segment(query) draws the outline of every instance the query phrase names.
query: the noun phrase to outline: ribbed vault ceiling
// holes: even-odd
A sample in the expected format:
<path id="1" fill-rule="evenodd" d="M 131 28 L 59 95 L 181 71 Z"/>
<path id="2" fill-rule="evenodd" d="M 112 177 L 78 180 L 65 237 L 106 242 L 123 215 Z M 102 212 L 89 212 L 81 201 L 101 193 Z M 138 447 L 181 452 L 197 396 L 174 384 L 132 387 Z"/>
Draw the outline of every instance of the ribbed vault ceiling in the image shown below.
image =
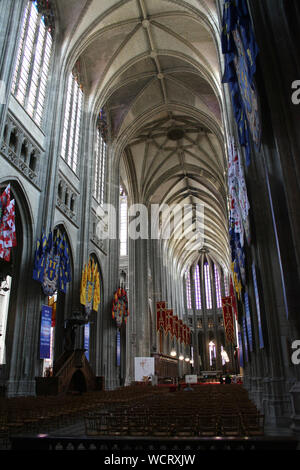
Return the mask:
<path id="1" fill-rule="evenodd" d="M 204 243 L 213 256 L 224 266 L 228 265 L 226 174 L 222 112 L 223 107 L 218 50 L 218 23 L 214 0 L 86 0 L 73 0 L 71 10 L 69 0 L 61 0 L 56 3 L 60 19 L 64 53 L 71 66 L 79 57 L 85 90 L 90 96 L 90 105 L 97 109 L 104 105 L 110 121 L 113 141 L 123 151 L 120 166 L 121 175 L 132 202 L 149 204 L 191 204 L 204 203 Z M 169 255 L 176 259 L 180 269 L 184 269 L 199 258 L 199 241 L 187 250 L 185 241 L 176 239 L 176 226 L 167 244 Z M 177 140 L 170 139 L 168 132 L 174 128 L 178 129 L 182 136 Z"/>

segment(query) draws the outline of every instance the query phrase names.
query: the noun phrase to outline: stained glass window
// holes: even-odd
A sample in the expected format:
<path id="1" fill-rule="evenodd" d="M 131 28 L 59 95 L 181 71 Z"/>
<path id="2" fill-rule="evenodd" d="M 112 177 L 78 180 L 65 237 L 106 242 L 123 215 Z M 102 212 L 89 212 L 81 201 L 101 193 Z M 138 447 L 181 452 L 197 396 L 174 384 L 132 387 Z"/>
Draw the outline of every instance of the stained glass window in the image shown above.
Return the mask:
<path id="1" fill-rule="evenodd" d="M 195 293 L 196 309 L 201 309 L 201 297 L 200 278 L 200 274 L 199 265 L 197 265 L 195 271 L 194 275 L 195 289 Z"/>
<path id="2" fill-rule="evenodd" d="M 101 135 L 101 130 L 97 126 L 96 149 L 95 161 L 94 182 L 94 189 L 93 194 L 96 200 L 103 206 L 104 198 L 105 179 L 106 165 L 106 145 Z"/>
<path id="3" fill-rule="evenodd" d="M 186 276 L 186 286 L 187 304 L 187 308 L 190 309 L 192 308 L 191 295 L 191 288 L 190 277 L 190 273 L 191 272 L 187 271 Z"/>
<path id="4" fill-rule="evenodd" d="M 216 265 L 214 265 L 215 283 L 216 292 L 216 296 L 217 308 L 222 308 L 222 299 L 221 288 L 220 275 Z"/>
<path id="5" fill-rule="evenodd" d="M 206 308 L 208 309 L 212 309 L 212 298 L 211 291 L 210 272 L 210 268 L 208 263 L 205 263 L 204 266 L 204 274 L 205 286 L 206 304 Z"/>

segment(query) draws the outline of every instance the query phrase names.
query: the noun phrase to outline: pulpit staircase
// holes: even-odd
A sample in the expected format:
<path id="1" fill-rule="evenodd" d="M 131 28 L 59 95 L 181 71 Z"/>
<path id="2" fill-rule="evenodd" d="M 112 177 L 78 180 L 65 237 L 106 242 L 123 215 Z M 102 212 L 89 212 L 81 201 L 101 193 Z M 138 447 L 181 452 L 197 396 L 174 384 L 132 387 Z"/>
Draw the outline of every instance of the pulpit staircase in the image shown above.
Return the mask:
<path id="1" fill-rule="evenodd" d="M 85 355 L 85 349 L 76 349 L 72 351 L 65 351 L 58 359 L 55 363 L 53 369 L 53 375 L 50 377 L 36 377 L 36 395 L 56 395 L 70 392 L 82 392 L 95 390 L 97 385 L 97 380 Z"/>

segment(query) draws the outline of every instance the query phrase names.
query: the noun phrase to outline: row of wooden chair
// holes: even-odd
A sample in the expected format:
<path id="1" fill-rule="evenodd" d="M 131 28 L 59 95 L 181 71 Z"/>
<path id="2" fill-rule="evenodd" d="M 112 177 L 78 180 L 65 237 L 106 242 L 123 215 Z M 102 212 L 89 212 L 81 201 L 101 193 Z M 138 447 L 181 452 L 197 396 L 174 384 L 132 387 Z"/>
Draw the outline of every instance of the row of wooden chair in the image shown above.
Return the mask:
<path id="1" fill-rule="evenodd" d="M 85 429 L 87 435 L 128 436 L 178 437 L 199 436 L 205 437 L 222 436 L 256 436 L 263 435 L 263 418 L 260 414 L 240 415 L 220 414 L 222 415 L 204 414 L 196 415 L 178 414 L 171 417 L 163 413 L 151 415 L 141 413 L 128 416 L 123 414 L 108 414 L 88 416 L 85 417 Z"/>

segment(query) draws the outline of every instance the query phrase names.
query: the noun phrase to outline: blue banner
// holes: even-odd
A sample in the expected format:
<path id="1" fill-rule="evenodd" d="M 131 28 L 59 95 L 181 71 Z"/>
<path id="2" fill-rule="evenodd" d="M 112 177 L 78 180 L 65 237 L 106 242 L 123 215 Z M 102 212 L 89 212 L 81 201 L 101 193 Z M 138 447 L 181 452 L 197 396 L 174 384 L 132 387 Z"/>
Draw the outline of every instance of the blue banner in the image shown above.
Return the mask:
<path id="1" fill-rule="evenodd" d="M 247 332 L 249 344 L 250 353 L 251 352 L 253 351 L 253 339 L 252 332 L 251 317 L 249 301 L 248 293 L 246 291 L 244 297 L 245 302 L 246 320 Z"/>
<path id="2" fill-rule="evenodd" d="M 42 307 L 41 318 L 40 341 L 40 359 L 48 359 L 50 358 L 51 336 L 51 331 L 52 311 L 52 307 L 44 305 Z"/>
<path id="3" fill-rule="evenodd" d="M 238 333 L 239 349 L 239 364 L 241 368 L 244 368 L 244 366 L 243 351 L 242 338 L 240 330 Z"/>
<path id="4" fill-rule="evenodd" d="M 89 359 L 89 349 L 90 331 L 90 325 L 91 324 L 87 323 L 84 328 L 84 343 L 85 355 L 87 359 L 88 361 Z"/>
<path id="5" fill-rule="evenodd" d="M 261 318 L 260 305 L 258 289 L 257 282 L 255 266 L 255 264 L 253 261 L 252 267 L 252 271 L 254 288 L 256 304 L 258 322 L 259 338 L 259 345 L 260 349 L 264 348 L 264 342 L 263 335 Z"/>

